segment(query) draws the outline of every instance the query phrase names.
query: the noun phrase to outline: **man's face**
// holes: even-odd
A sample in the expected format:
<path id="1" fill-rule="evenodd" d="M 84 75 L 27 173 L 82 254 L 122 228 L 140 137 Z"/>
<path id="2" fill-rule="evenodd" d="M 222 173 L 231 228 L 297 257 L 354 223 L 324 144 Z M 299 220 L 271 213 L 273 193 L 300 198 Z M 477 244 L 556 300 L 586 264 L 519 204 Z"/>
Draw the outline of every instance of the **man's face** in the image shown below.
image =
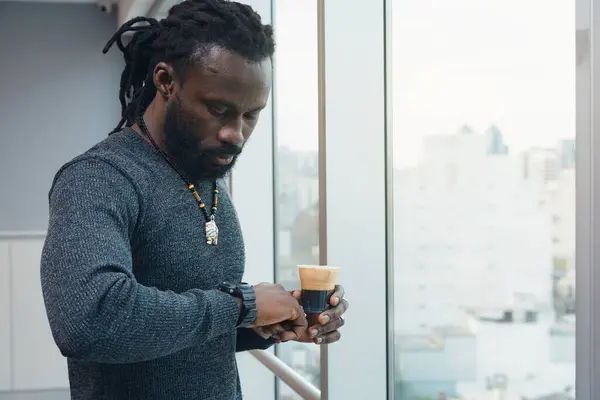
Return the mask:
<path id="1" fill-rule="evenodd" d="M 202 65 L 190 66 L 177 89 L 167 101 L 164 125 L 164 144 L 169 155 L 174 157 L 187 174 L 194 180 L 213 180 L 223 177 L 233 166 L 256 125 L 260 112 L 266 106 L 271 86 L 271 61 L 251 62 L 236 54 L 214 47 L 202 56 Z"/>

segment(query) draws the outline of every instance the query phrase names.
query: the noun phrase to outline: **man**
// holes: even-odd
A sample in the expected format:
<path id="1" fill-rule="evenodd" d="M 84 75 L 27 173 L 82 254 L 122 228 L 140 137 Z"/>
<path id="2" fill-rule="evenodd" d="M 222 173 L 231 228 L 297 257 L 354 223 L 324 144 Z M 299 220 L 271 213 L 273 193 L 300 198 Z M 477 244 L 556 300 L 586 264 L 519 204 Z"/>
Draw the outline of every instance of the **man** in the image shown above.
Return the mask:
<path id="1" fill-rule="evenodd" d="M 138 17 L 122 26 L 106 46 L 105 53 L 115 41 L 124 54 L 126 65 L 121 78 L 120 97 L 123 119 L 107 139 L 63 166 L 56 175 L 50 194 L 50 222 L 41 265 L 43 294 L 54 339 L 68 361 L 72 399 L 136 400 L 242 399 L 234 352 L 252 349 L 264 349 L 276 342 L 293 340 L 328 344 L 339 339 L 338 329 L 343 323 L 341 316 L 348 306 L 339 287 L 331 298 L 332 308 L 321 315 L 319 325 L 308 327 L 296 293 L 292 293 L 278 285 L 262 283 L 254 286 L 241 283 L 244 270 L 244 245 L 238 221 L 223 178 L 234 164 L 254 128 L 261 110 L 265 107 L 271 88 L 271 75 L 274 46 L 272 31 L 249 6 L 222 0 L 188 0 L 173 7 L 164 21 Z M 136 32 L 125 46 L 121 36 L 129 31 Z"/>

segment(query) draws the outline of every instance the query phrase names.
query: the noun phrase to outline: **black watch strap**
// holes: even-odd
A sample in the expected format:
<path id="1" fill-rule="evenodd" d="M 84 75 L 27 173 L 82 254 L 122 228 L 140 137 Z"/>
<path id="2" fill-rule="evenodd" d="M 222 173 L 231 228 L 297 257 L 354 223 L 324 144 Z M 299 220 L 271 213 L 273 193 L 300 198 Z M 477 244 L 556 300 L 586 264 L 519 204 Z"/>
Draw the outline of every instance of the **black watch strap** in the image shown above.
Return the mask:
<path id="1" fill-rule="evenodd" d="M 256 300 L 254 289 L 251 285 L 244 283 L 233 284 L 225 282 L 218 286 L 220 290 L 242 300 L 240 315 L 237 326 L 242 328 L 251 326 L 255 322 L 257 313 Z"/>

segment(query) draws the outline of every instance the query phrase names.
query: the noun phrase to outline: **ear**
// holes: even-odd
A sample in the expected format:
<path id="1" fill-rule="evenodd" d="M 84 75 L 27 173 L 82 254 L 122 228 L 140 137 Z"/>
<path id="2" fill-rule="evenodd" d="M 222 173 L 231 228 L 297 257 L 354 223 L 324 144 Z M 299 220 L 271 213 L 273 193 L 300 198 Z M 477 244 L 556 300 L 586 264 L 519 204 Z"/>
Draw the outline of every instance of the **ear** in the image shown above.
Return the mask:
<path id="1" fill-rule="evenodd" d="M 176 86 L 175 72 L 172 66 L 164 62 L 159 62 L 156 66 L 154 70 L 153 75 L 154 84 L 157 89 L 157 94 L 161 96 L 166 100 L 170 99 L 175 92 Z"/>

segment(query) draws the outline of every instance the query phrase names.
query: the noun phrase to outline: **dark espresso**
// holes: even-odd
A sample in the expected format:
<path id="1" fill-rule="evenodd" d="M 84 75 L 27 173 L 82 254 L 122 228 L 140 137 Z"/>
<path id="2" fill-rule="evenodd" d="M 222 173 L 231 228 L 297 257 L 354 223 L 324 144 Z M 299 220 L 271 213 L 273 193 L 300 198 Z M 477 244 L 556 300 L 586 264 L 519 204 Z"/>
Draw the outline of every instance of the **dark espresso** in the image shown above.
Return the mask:
<path id="1" fill-rule="evenodd" d="M 334 292 L 333 290 L 302 290 L 302 300 L 304 311 L 307 313 L 321 313 L 329 308 L 329 301 Z"/>
<path id="2" fill-rule="evenodd" d="M 307 316 L 308 325 L 310 326 L 318 324 L 318 316 L 330 307 L 330 298 L 333 294 L 335 290 L 302 290 L 302 303 L 304 311 Z"/>

